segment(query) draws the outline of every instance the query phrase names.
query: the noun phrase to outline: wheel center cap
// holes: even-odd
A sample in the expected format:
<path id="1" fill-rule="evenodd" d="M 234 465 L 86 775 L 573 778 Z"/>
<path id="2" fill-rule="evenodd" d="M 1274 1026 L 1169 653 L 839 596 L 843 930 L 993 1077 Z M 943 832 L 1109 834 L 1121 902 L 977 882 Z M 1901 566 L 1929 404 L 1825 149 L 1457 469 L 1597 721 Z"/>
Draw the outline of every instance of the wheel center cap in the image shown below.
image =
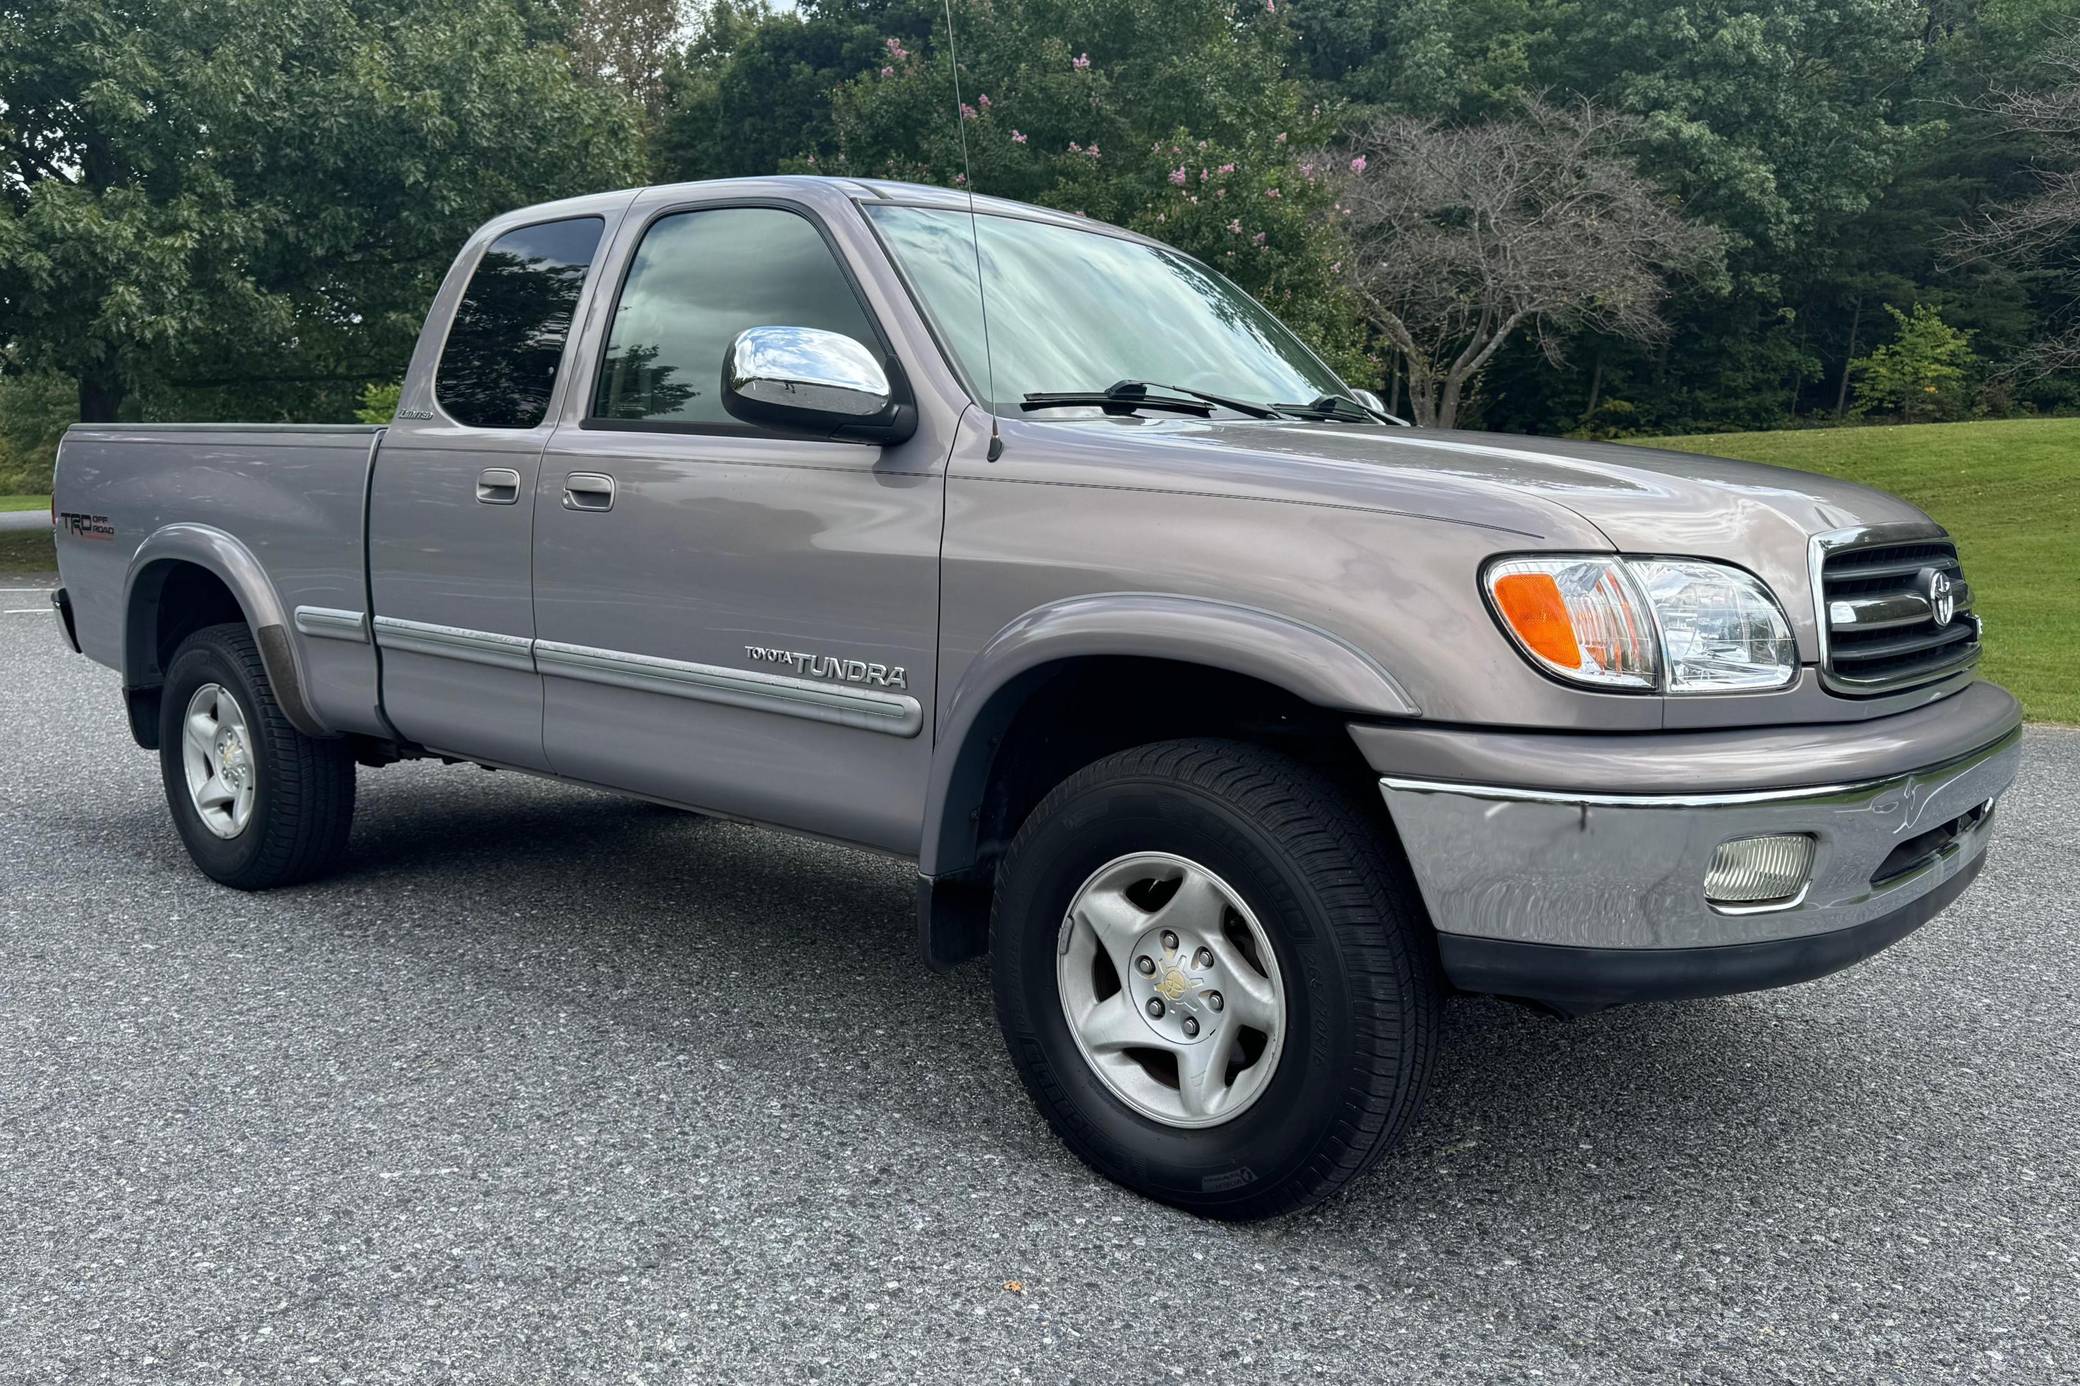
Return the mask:
<path id="1" fill-rule="evenodd" d="M 1220 1022 L 1218 963 L 1210 967 L 1198 966 L 1212 955 L 1197 939 L 1179 937 L 1174 931 L 1158 929 L 1143 936 L 1135 947 L 1136 965 L 1128 984 L 1144 1023 L 1170 1043 L 1193 1043 L 1214 1033 Z"/>
<path id="2" fill-rule="evenodd" d="M 237 785 L 243 777 L 246 761 L 244 749 L 240 740 L 234 732 L 227 731 L 219 734 L 217 745 L 217 755 L 220 775 L 230 784 Z"/>

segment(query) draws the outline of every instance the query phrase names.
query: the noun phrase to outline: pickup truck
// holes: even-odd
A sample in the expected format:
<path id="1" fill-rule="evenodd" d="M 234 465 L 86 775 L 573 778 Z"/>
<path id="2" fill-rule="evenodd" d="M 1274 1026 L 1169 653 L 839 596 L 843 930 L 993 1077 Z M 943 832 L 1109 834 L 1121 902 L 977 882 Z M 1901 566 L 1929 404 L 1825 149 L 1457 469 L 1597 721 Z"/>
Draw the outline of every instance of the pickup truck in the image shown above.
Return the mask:
<path id="1" fill-rule="evenodd" d="M 1452 991 L 1507 997 L 1562 1014 L 1793 984 L 1861 961 L 1937 915 L 1977 874 L 2021 749 L 2016 700 L 1975 675 L 1982 632 L 1952 538 L 1904 501 L 1828 477 L 1664 451 L 1405 427 L 1206 264 L 1136 234 L 1033 206 L 890 182 L 778 177 L 619 190 L 500 215 L 466 244 L 436 297 L 388 426 L 82 424 L 64 436 L 55 479 L 59 625 L 76 650 L 119 671 L 132 736 L 158 753 L 173 823 L 204 874 L 249 891 L 317 877 L 344 860 L 358 769 L 424 756 L 552 777 L 914 859 L 922 957 L 940 969 L 986 953 L 1008 1055 L 1058 1135 L 1097 1171 L 1150 1196 L 1218 1218 L 1265 1217 L 1327 1196 L 1376 1161 L 1417 1112 Z"/>

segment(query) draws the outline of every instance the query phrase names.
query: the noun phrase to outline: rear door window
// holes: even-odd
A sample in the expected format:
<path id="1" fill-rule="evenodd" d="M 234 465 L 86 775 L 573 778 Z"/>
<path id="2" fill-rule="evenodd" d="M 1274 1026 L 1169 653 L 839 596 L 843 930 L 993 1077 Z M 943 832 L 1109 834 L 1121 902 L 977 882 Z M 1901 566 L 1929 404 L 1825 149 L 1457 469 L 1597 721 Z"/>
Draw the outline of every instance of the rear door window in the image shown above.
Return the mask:
<path id="1" fill-rule="evenodd" d="M 529 429 L 544 420 L 579 297 L 603 233 L 602 218 L 584 217 L 526 226 L 499 237 L 483 254 L 456 313 L 436 371 L 435 393 L 443 409 L 459 423 L 480 428 Z"/>

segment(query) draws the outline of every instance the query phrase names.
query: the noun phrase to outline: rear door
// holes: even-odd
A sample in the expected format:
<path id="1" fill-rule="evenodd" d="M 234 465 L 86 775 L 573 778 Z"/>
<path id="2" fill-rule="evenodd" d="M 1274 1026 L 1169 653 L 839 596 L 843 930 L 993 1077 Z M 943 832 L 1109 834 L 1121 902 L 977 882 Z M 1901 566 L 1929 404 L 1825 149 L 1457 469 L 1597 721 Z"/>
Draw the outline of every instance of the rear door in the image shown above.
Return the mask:
<path id="1" fill-rule="evenodd" d="M 368 505 L 369 563 L 385 712 L 401 736 L 436 750 L 522 768 L 548 769 L 542 743 L 542 682 L 530 656 L 534 629 L 530 573 L 534 494 L 540 458 L 565 384 L 563 364 L 608 227 L 606 217 L 589 214 L 490 230 L 465 284 L 445 288 L 434 313 L 452 304 L 452 320 L 432 371 L 415 369 L 414 380 L 432 380 L 422 398 L 407 398 L 379 450 Z"/>
<path id="2" fill-rule="evenodd" d="M 559 774 L 900 852 L 915 852 L 930 757 L 945 459 L 950 445 L 950 415 L 925 409 L 916 435 L 896 446 L 836 442 L 746 425 L 724 412 L 718 395 L 725 351 L 737 332 L 759 324 L 822 328 L 858 339 L 901 381 L 905 373 L 838 239 L 868 234 L 849 203 L 833 216 L 788 202 L 694 202 L 662 189 L 631 210 L 627 267 L 587 341 L 600 358 L 545 456 L 535 509 L 536 658 L 545 680 L 547 756 Z"/>

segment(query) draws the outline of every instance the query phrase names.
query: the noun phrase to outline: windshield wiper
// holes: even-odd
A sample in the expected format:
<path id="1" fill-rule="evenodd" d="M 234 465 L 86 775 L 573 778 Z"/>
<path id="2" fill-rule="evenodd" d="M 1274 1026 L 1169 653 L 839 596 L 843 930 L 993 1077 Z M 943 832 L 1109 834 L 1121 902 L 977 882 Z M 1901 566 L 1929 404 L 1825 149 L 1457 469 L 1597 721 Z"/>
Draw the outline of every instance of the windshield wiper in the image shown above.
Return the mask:
<path id="1" fill-rule="evenodd" d="M 1102 408 L 1107 414 L 1127 414 L 1141 408 L 1159 409 L 1208 417 L 1216 406 L 1253 418 L 1266 419 L 1279 417 L 1276 409 L 1187 388 L 1139 380 L 1121 380 L 1103 391 L 1030 392 L 1025 395 L 1021 407 L 1025 410 L 1081 406 Z M 1169 395 L 1151 394 L 1151 390 L 1169 391 Z"/>
<path id="2" fill-rule="evenodd" d="M 1341 396 L 1324 395 L 1307 404 L 1281 403 L 1271 406 L 1285 415 L 1316 421 L 1341 420 L 1360 422 L 1381 422 L 1380 417 L 1356 402 Z"/>

